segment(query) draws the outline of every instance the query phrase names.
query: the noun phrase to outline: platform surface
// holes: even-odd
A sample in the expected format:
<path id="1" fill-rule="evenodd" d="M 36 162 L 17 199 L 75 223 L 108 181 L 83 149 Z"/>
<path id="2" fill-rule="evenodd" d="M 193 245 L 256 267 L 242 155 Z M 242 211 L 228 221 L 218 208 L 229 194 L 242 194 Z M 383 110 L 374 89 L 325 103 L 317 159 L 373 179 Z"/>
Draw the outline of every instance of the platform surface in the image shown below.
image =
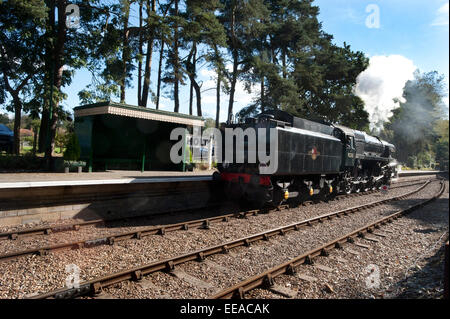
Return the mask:
<path id="1" fill-rule="evenodd" d="M 0 189 L 15 188 L 38 187 L 67 186 L 97 185 L 108 184 L 148 183 L 167 182 L 202 181 L 212 180 L 212 175 L 215 170 L 209 170 L 190 172 L 168 171 L 146 171 L 142 172 L 136 171 L 111 170 L 106 172 L 78 173 L 0 173 Z M 409 176 L 440 173 L 437 171 L 416 171 L 408 170 L 399 172 L 400 177 L 405 176 Z"/>
<path id="2" fill-rule="evenodd" d="M 0 188 L 12 188 L 33 187 L 81 185 L 112 184 L 141 183 L 163 182 L 166 181 L 208 180 L 212 179 L 213 170 L 186 172 L 170 171 L 147 171 L 143 172 L 135 171 L 113 171 L 85 173 L 0 173 Z"/>

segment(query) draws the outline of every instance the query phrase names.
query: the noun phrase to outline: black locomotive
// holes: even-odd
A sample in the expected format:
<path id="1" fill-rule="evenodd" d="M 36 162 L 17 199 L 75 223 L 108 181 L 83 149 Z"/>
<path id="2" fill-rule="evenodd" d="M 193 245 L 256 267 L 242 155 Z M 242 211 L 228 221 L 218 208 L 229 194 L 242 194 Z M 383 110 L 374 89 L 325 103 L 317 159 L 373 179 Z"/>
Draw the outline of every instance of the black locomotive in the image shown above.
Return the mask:
<path id="1" fill-rule="evenodd" d="M 392 144 L 362 132 L 338 125 L 317 122 L 295 117 L 286 112 L 274 110 L 265 112 L 254 118 L 246 119 L 245 123 L 229 124 L 222 128 L 222 163 L 218 165 L 221 181 L 229 197 L 264 204 L 278 205 L 287 200 L 293 203 L 300 203 L 312 197 L 326 199 L 341 193 L 359 192 L 379 188 L 390 183 L 395 164 L 394 156 L 396 148 Z M 249 151 L 256 144 L 260 145 L 259 135 L 253 134 L 253 141 L 248 134 L 244 134 L 244 159 L 239 160 L 234 153 L 232 159 L 225 156 L 226 138 L 227 128 L 229 132 L 234 129 L 241 129 L 246 132 L 265 130 L 267 136 L 276 131 L 275 137 L 278 145 L 273 158 L 277 162 L 276 169 L 268 173 L 266 168 L 271 163 L 262 163 L 259 158 L 251 160 Z M 270 148 L 269 144 L 270 138 L 266 138 L 266 155 Z M 232 142 L 234 151 L 238 140 L 234 136 Z"/>

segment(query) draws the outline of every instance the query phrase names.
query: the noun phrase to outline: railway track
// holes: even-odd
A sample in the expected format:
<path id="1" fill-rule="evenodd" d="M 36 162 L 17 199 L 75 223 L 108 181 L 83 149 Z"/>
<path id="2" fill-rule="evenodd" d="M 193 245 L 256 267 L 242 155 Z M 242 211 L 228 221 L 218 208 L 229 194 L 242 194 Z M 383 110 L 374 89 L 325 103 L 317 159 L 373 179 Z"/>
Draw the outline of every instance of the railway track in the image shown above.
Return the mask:
<path id="1" fill-rule="evenodd" d="M 275 285 L 274 278 L 283 274 L 295 274 L 297 267 L 303 264 L 308 264 L 313 263 L 313 259 L 318 256 L 328 256 L 330 249 L 340 249 L 346 244 L 354 242 L 354 238 L 359 237 L 364 238 L 366 233 L 372 233 L 377 229 L 384 225 L 400 218 L 418 208 L 422 207 L 439 197 L 445 191 L 445 185 L 441 180 L 441 186 L 439 192 L 433 197 L 415 205 L 397 212 L 360 228 L 308 251 L 288 261 L 278 265 L 270 269 L 240 282 L 231 287 L 221 291 L 211 296 L 210 299 L 233 298 L 244 298 L 246 293 L 258 287 L 272 287 Z"/>
<path id="2" fill-rule="evenodd" d="M 173 210 L 156 214 L 140 216 L 131 216 L 104 220 L 106 219 L 98 219 L 86 221 L 64 224 L 52 225 L 9 231 L 0 233 L 0 240 L 15 240 L 21 237 L 26 237 L 40 235 L 47 235 L 57 233 L 72 231 L 77 231 L 83 228 L 95 226 L 101 226 L 121 222 L 139 221 L 160 216 L 171 213 L 187 213 L 197 211 L 200 209 L 196 208 L 195 209 Z M 422 184 L 424 180 L 423 178 L 409 181 L 396 182 L 403 185 L 392 186 L 391 189 L 407 187 Z M 372 190 L 367 192 L 363 192 L 344 195 L 338 195 L 337 199 L 361 196 L 373 193 L 377 191 Z M 209 205 L 203 209 L 211 209 L 219 206 L 223 203 Z M 237 214 L 229 214 L 220 217 L 228 217 L 229 218 L 234 216 Z M 242 216 L 242 214 L 246 214 L 246 212 L 239 212 L 236 216 Z M 253 215 L 254 211 L 261 212 L 261 210 L 255 210 L 248 213 Z M 310 204 L 314 202 L 308 200 L 305 204 Z M 403 183 L 409 183 L 404 186 Z M 283 205 L 280 207 L 284 207 L 287 205 Z M 195 222 L 192 226 L 195 227 Z"/>
<path id="3" fill-rule="evenodd" d="M 6 254 L 0 255 L 0 261 L 4 261 L 30 255 L 35 255 L 44 256 L 54 251 L 59 251 L 88 248 L 101 245 L 112 245 L 118 242 L 133 239 L 140 239 L 147 236 L 154 235 L 163 235 L 169 232 L 181 230 L 188 230 L 194 228 L 199 228 L 208 229 L 212 223 L 226 222 L 233 218 L 244 218 L 250 215 L 255 215 L 272 211 L 279 211 L 290 207 L 287 205 L 283 205 L 271 210 L 251 210 L 189 221 L 173 224 L 146 227 L 142 229 L 122 232 L 100 237 L 91 238 L 86 240 L 81 240 L 47 246 L 41 246 L 29 249 L 11 252 Z M 404 195 L 392 197 L 379 201 L 329 214 L 318 219 L 320 221 L 326 218 L 330 218 L 351 212 L 355 212 L 364 208 L 379 205 L 404 198 L 418 192 L 431 182 L 431 180 L 425 181 L 421 180 L 420 187 Z M 347 197 L 361 196 L 375 192 L 377 191 L 369 191 L 369 192 L 344 195 Z M 404 187 L 417 185 L 415 184 L 409 184 L 407 185 L 401 185 Z M 317 220 L 313 219 L 306 222 L 313 223 Z M 48 234 L 52 233 L 51 230 L 43 233 Z"/>
<path id="4" fill-rule="evenodd" d="M 347 215 L 369 208 L 378 206 L 388 202 L 403 199 L 425 187 L 429 182 L 423 185 L 419 188 L 412 192 L 407 194 L 346 209 L 319 216 L 281 227 L 273 229 L 215 246 L 209 247 L 186 254 L 181 255 L 155 262 L 98 278 L 82 283 L 79 288 L 66 289 L 64 288 L 32 297 L 37 299 L 44 298 L 71 298 L 91 294 L 99 293 L 103 288 L 108 287 L 127 280 L 132 280 L 136 281 L 141 280 L 144 276 L 155 272 L 164 271 L 172 272 L 176 266 L 194 260 L 203 260 L 209 256 L 226 252 L 237 247 L 249 246 L 254 242 L 271 239 L 270 237 L 287 234 L 287 232 L 299 230 L 303 227 L 307 227 Z M 310 254 L 312 258 L 314 254 Z"/>

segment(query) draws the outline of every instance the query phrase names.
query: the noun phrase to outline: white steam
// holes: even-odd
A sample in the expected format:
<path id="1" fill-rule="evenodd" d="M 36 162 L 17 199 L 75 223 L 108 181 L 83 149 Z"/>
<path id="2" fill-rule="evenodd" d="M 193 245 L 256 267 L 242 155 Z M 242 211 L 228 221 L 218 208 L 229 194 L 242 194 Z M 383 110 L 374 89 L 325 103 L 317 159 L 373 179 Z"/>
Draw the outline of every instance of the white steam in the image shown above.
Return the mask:
<path id="1" fill-rule="evenodd" d="M 369 113 L 370 129 L 381 129 L 390 116 L 392 116 L 392 111 L 400 106 L 399 101 L 404 103 L 405 99 L 402 96 L 404 87 L 407 81 L 414 78 L 413 74 L 416 69 L 412 61 L 400 55 L 391 55 L 387 56 L 374 56 L 370 58 L 369 67 L 357 77 L 357 83 L 355 89 L 355 94 L 363 100 L 365 105 L 365 110 Z"/>

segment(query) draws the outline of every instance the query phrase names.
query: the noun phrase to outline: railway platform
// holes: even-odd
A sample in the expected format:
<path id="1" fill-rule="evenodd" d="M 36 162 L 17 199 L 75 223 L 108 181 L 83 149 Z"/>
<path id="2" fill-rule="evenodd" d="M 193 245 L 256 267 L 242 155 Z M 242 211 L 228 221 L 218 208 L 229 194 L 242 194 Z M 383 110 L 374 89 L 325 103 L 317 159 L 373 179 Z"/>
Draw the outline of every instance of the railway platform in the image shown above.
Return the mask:
<path id="1" fill-rule="evenodd" d="M 60 184 L 85 185 L 115 183 L 142 183 L 165 179 L 169 181 L 181 178 L 190 178 L 197 179 L 212 176 L 214 170 L 206 171 L 185 172 L 173 171 L 143 171 L 145 172 L 117 170 L 117 171 L 98 172 L 86 173 L 0 173 L 0 188 L 19 187 L 29 185 L 31 187 L 35 185 L 44 186 L 52 186 Z"/>
<path id="2" fill-rule="evenodd" d="M 44 222 L 50 222 L 63 219 L 78 219 L 82 220 L 101 219 L 106 219 L 181 210 L 188 208 L 203 207 L 207 203 L 219 200 L 213 188 L 212 177 L 214 170 L 208 171 L 185 172 L 169 171 L 113 171 L 89 173 L 0 173 L 0 226 L 6 226 Z M 401 171 L 398 177 L 428 175 L 434 175 L 440 173 L 435 171 Z"/>
<path id="3" fill-rule="evenodd" d="M 85 220 L 101 218 L 105 219 L 118 217 L 122 217 L 124 213 L 132 215 L 148 214 L 154 212 L 159 212 L 163 209 L 171 211 L 184 208 L 188 205 L 193 207 L 202 206 L 212 198 L 211 184 L 213 171 L 184 172 L 152 171 L 141 172 L 131 171 L 108 171 L 110 172 L 88 173 L 6 173 L 0 174 L 0 226 L 4 226 L 73 218 Z"/>

